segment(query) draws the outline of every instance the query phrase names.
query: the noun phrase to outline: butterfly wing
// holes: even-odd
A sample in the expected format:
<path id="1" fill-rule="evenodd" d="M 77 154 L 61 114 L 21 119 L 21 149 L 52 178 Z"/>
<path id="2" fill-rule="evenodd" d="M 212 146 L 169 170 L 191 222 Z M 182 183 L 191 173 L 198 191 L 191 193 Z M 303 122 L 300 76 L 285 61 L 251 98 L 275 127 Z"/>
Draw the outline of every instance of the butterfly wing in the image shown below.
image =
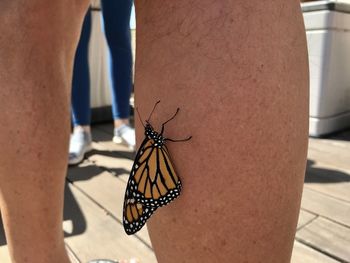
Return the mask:
<path id="1" fill-rule="evenodd" d="M 149 140 L 145 145 L 144 149 L 140 151 L 139 158 L 136 158 L 133 168 L 131 172 L 130 181 L 131 187 L 135 194 L 134 198 L 146 206 L 155 207 L 160 207 L 166 205 L 177 197 L 181 191 L 181 182 L 175 171 L 169 156 L 169 152 L 165 145 L 155 146 L 155 142 L 153 140 Z"/>
<path id="2" fill-rule="evenodd" d="M 145 224 L 146 222 L 156 209 L 152 207 L 147 207 L 135 199 L 137 186 L 136 186 L 131 172 L 128 182 L 126 190 L 124 199 L 123 212 L 123 224 L 125 232 L 129 235 L 133 234 L 140 230 Z M 151 140 L 146 137 L 142 143 L 136 155 L 135 160 L 139 160 L 145 150 L 149 149 L 151 145 Z M 132 168 L 132 171 L 136 169 L 137 165 L 135 161 Z"/>
<path id="3" fill-rule="evenodd" d="M 140 230 L 156 209 L 169 203 L 179 196 L 181 191 L 181 182 L 175 171 L 171 161 L 167 147 L 165 145 L 157 146 L 154 140 L 146 137 L 142 143 L 137 153 L 128 182 L 124 201 L 123 216 L 123 223 L 126 233 L 130 235 Z"/>
<path id="4" fill-rule="evenodd" d="M 125 232 L 129 235 L 133 234 L 140 230 L 145 224 L 146 222 L 156 209 L 152 207 L 147 207 L 142 204 L 131 197 L 125 197 L 124 201 L 123 216 L 123 224 Z"/>

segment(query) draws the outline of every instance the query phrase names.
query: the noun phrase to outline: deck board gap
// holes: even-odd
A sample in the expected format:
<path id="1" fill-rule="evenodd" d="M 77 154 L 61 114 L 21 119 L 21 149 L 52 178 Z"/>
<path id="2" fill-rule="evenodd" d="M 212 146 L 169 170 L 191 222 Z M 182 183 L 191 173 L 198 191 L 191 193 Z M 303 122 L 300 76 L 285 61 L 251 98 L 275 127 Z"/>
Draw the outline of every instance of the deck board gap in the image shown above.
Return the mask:
<path id="1" fill-rule="evenodd" d="M 106 214 L 106 215 L 110 217 L 120 224 L 123 225 L 123 223 L 120 219 L 115 216 L 114 216 L 112 211 L 110 211 L 102 205 L 95 200 L 87 193 L 80 187 L 74 184 L 74 182 L 72 182 L 71 185 L 86 197 L 92 202 L 103 210 Z M 133 236 L 136 238 L 146 246 L 152 251 L 153 251 L 153 249 L 143 238 L 136 234 Z"/>
<path id="2" fill-rule="evenodd" d="M 98 163 L 92 160 L 87 160 L 102 171 L 108 172 L 109 173 L 116 177 L 117 179 L 126 184 L 128 182 L 124 180 L 119 177 L 117 173 L 107 167 L 98 165 Z"/>
<path id="3" fill-rule="evenodd" d="M 66 249 L 68 254 L 69 254 L 69 258 L 71 261 L 74 260 L 72 263 L 82 263 L 79 259 L 75 252 L 73 250 L 67 243 L 68 242 L 64 242 L 65 244 Z"/>
<path id="4" fill-rule="evenodd" d="M 321 195 L 328 197 L 332 199 L 334 199 L 338 201 L 344 202 L 348 204 L 350 204 L 350 202 L 347 200 L 337 197 L 330 195 L 321 191 L 319 191 L 311 187 L 308 187 L 307 184 L 307 182 L 304 186 L 304 188 L 306 188 L 311 191 L 314 192 L 315 192 Z"/>
<path id="5" fill-rule="evenodd" d="M 296 237 L 295 236 L 295 240 L 314 250 L 337 261 L 341 263 L 350 263 L 350 262 L 347 261 L 341 258 L 337 257 L 337 256 L 326 251 L 321 248 L 318 247 L 300 238 Z"/>
<path id="6" fill-rule="evenodd" d="M 320 217 L 318 216 L 320 215 L 314 214 L 316 216 L 302 225 L 296 228 L 298 229 L 295 231 L 298 231 L 305 227 L 306 226 L 310 224 L 314 221 Z M 308 211 L 307 211 L 307 212 L 311 213 Z"/>
<path id="7" fill-rule="evenodd" d="M 350 226 L 335 220 L 329 217 L 322 215 L 316 214 L 316 213 L 309 210 L 305 208 L 300 208 L 303 210 L 310 213 L 315 215 L 316 216 L 318 217 L 316 218 L 323 218 L 328 220 L 332 222 L 333 223 L 337 224 L 348 229 L 350 229 Z M 314 220 L 315 219 L 311 220 L 314 221 Z M 309 225 L 309 224 L 310 223 L 306 224 Z"/>
<path id="8" fill-rule="evenodd" d="M 104 211 L 107 215 L 111 215 L 111 212 L 107 209 L 101 204 L 95 200 L 87 193 L 80 187 L 75 184 L 69 180 L 67 179 L 72 186 L 73 187 L 81 193 L 92 202 Z M 121 224 L 122 224 L 121 220 L 120 220 L 116 218 L 116 221 Z M 114 216 L 113 218 L 115 218 Z"/>

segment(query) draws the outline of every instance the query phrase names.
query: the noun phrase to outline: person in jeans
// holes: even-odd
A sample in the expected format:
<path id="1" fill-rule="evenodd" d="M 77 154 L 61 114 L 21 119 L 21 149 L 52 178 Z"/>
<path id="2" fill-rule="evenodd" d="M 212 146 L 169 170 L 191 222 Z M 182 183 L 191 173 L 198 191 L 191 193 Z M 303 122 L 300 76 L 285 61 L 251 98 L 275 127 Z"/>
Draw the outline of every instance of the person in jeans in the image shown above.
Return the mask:
<path id="1" fill-rule="evenodd" d="M 132 54 L 130 30 L 129 25 L 133 0 L 101 0 L 104 25 L 104 29 L 111 56 L 111 77 L 112 110 L 114 122 L 114 134 L 113 141 L 116 143 L 125 143 L 132 149 L 135 145 L 135 131 L 130 125 L 129 120 L 130 108 L 129 103 L 132 86 Z M 91 9 L 89 9 L 85 17 L 80 39 L 76 53 L 74 65 L 72 92 L 72 116 L 74 127 L 70 140 L 69 159 L 69 164 L 73 165 L 82 161 L 85 155 L 91 148 L 92 137 L 90 127 L 91 116 L 90 105 L 90 85 L 88 55 L 88 49 L 91 32 Z"/>

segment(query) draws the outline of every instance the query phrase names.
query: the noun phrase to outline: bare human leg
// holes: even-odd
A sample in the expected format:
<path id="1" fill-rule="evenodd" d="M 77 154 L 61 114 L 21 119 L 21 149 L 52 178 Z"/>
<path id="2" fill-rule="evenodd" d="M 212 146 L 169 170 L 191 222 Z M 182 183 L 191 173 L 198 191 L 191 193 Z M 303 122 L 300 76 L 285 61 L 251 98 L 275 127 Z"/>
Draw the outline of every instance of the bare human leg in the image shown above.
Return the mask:
<path id="1" fill-rule="evenodd" d="M 36 0 L 27 1 L 21 0 L 2 0 L 0 6 L 0 112 L 0 143 L 1 147 L 0 170 L 0 206 L 11 257 L 13 262 L 60 263 L 69 262 L 63 242 L 62 219 L 64 179 L 67 163 L 69 128 L 69 109 L 72 63 L 83 17 L 88 4 L 88 0 L 56 0 L 52 1 Z"/>
<path id="2" fill-rule="evenodd" d="M 306 42 L 299 1 L 294 1 L 188 0 L 137 0 L 137 24 L 136 103 L 145 117 L 159 98 L 162 102 L 152 118 L 153 125 L 158 126 L 172 114 L 177 107 L 181 108 L 180 114 L 166 127 L 165 136 L 172 138 L 183 138 L 189 135 L 194 136 L 190 142 L 169 144 L 174 163 L 183 182 L 183 192 L 179 199 L 167 207 L 158 210 L 148 224 L 151 238 L 159 263 L 260 262 L 289 263 L 299 210 L 306 160 L 308 125 L 308 70 Z M 139 143 L 144 129 L 138 124 L 138 138 Z"/>

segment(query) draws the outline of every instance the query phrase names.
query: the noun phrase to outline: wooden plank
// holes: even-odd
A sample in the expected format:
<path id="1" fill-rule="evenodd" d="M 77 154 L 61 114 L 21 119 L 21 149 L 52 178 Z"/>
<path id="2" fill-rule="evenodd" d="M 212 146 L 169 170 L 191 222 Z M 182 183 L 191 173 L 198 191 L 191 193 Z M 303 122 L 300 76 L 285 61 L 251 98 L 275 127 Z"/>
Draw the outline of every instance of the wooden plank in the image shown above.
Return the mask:
<path id="1" fill-rule="evenodd" d="M 308 163 L 306 171 L 305 186 L 308 188 L 316 190 L 334 197 L 340 199 L 350 202 L 350 173 L 346 170 L 335 167 L 331 165 L 312 161 L 308 159 Z"/>
<path id="2" fill-rule="evenodd" d="M 119 177 L 123 181 L 127 182 L 133 162 L 135 154 L 135 152 L 131 150 L 127 147 L 123 145 L 113 143 L 110 139 L 110 135 L 103 131 L 105 126 L 112 128 L 112 124 L 104 124 L 100 125 L 97 125 L 93 130 L 94 137 L 99 141 L 93 143 L 94 151 L 88 155 L 88 160 L 93 163 L 100 168 L 104 170 L 108 171 L 114 175 Z"/>
<path id="3" fill-rule="evenodd" d="M 349 203 L 350 203 L 350 183 L 338 183 L 334 184 L 314 183 L 309 183 L 305 184 L 304 188 L 311 189 L 315 191 L 319 192 L 337 199 L 345 201 Z"/>
<path id="4" fill-rule="evenodd" d="M 310 138 L 309 143 L 308 158 L 312 160 L 316 160 L 322 163 L 332 165 L 332 166 L 344 169 L 350 172 L 350 162 L 348 161 L 350 158 L 350 142 L 346 141 L 340 141 L 325 139 L 320 139 Z"/>
<path id="5" fill-rule="evenodd" d="M 0 247 L 0 262 L 3 263 L 11 263 L 11 261 L 7 245 L 3 245 L 1 246 Z"/>
<path id="6" fill-rule="evenodd" d="M 2 245 L 4 246 L 0 246 L 0 262 L 3 263 L 11 263 L 11 261 L 7 245 Z M 70 261 L 72 262 L 70 263 L 80 263 L 80 261 L 79 261 L 68 247 L 66 247 Z"/>
<path id="7" fill-rule="evenodd" d="M 100 151 L 104 151 L 115 152 L 122 156 L 126 158 L 133 159 L 135 155 L 134 151 L 127 147 L 126 145 L 122 144 L 117 144 L 112 141 L 112 139 L 113 135 L 111 135 L 102 130 L 95 128 L 92 131 L 93 139 L 97 144 L 95 149 Z"/>
<path id="8" fill-rule="evenodd" d="M 115 148 L 119 149 L 122 146 L 111 143 L 107 144 L 97 143 L 93 143 L 94 151 L 89 154 L 88 160 L 78 166 L 69 168 L 67 178 L 82 190 L 119 220 L 122 221 L 122 209 L 126 183 L 128 179 L 130 171 L 133 161 L 123 157 L 119 153 Z M 150 246 L 151 245 L 146 226 L 136 235 Z"/>
<path id="9" fill-rule="evenodd" d="M 301 240 L 305 243 L 317 249 L 344 261 L 350 261 L 350 229 L 330 221 L 324 218 L 319 217 L 311 223 L 304 227 L 299 231 L 297 232 L 296 237 Z"/>
<path id="10" fill-rule="evenodd" d="M 294 244 L 292 256 L 291 261 L 291 263 L 338 263 L 339 261 L 333 259 L 324 254 L 321 253 L 295 240 Z"/>
<path id="11" fill-rule="evenodd" d="M 297 228 L 298 230 L 305 226 L 306 225 L 314 220 L 317 216 L 309 212 L 305 211 L 301 209 L 299 215 L 298 223 Z"/>
<path id="12" fill-rule="evenodd" d="M 104 154 L 96 153 L 89 155 L 88 160 L 93 163 L 99 168 L 103 170 L 108 171 L 114 175 L 117 176 L 126 182 L 127 182 L 131 168 L 134 162 L 126 158 L 120 158 L 120 156 L 116 155 L 111 152 L 112 153 L 108 156 Z"/>
<path id="13" fill-rule="evenodd" d="M 84 162 L 76 166 L 70 166 L 67 171 L 67 178 L 71 180 L 78 181 L 83 181 L 88 180 L 94 177 L 95 176 L 97 176 L 103 172 L 104 170 L 100 168 L 90 161 L 89 160 L 85 160 Z"/>
<path id="14" fill-rule="evenodd" d="M 122 225 L 116 221 L 103 210 L 89 199 L 73 186 L 68 187 L 77 202 L 78 202 L 86 223 L 84 232 L 79 235 L 72 235 L 65 238 L 65 241 L 82 263 L 97 258 L 121 259 L 134 258 L 138 258 L 142 259 L 142 262 L 155 263 L 157 262 L 155 257 L 153 251 L 136 237 L 134 236 L 127 236 L 124 232 Z M 71 231 L 71 229 L 67 229 L 67 223 L 65 227 L 65 233 Z"/>
<path id="15" fill-rule="evenodd" d="M 340 139 L 336 138 L 338 137 L 322 138 L 314 138 L 310 137 L 309 140 L 309 147 L 318 149 L 320 151 L 331 154 L 348 153 L 346 152 L 350 147 L 350 137 L 348 140 Z"/>
<path id="16" fill-rule="evenodd" d="M 69 247 L 70 246 L 66 245 L 66 249 L 69 257 L 70 262 L 73 263 L 81 263 L 74 253 Z"/>
<path id="17" fill-rule="evenodd" d="M 114 175 L 106 171 L 100 170 L 100 173 L 96 176 L 92 177 L 88 180 L 78 180 L 75 178 L 81 178 L 81 176 L 74 176 L 68 175 L 68 179 L 73 182 L 73 184 L 83 191 L 96 202 L 121 222 L 122 222 L 122 210 L 124 197 L 126 186 L 126 182 L 120 179 Z M 151 247 L 151 243 L 146 226 L 136 234 L 140 238 Z"/>
<path id="18" fill-rule="evenodd" d="M 120 176 L 124 176 L 125 180 L 127 181 L 133 162 L 133 160 L 135 153 L 125 146 L 116 144 L 109 140 L 105 141 L 98 141 L 98 143 L 94 142 L 93 147 L 94 150 L 87 155 L 89 161 L 93 163 L 97 166 L 114 174 Z M 97 134 L 98 138 L 102 137 L 106 135 L 106 133 L 93 129 L 93 133 Z"/>
<path id="19" fill-rule="evenodd" d="M 301 207 L 306 210 L 319 215 L 329 218 L 342 224 L 346 225 L 350 227 L 350 203 L 339 200 L 313 190 L 307 189 L 309 188 L 304 188 L 302 199 Z"/>

